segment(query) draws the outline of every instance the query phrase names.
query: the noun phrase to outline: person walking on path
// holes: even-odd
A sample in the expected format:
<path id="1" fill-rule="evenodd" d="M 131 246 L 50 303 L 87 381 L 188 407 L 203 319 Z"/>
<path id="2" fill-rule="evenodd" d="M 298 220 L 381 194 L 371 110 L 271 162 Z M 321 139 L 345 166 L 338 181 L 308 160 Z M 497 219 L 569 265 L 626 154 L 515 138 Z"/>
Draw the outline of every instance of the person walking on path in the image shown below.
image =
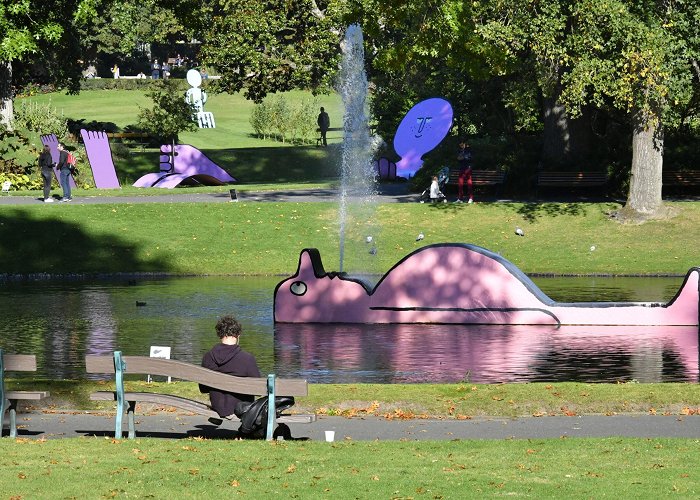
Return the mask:
<path id="1" fill-rule="evenodd" d="M 43 182 L 43 201 L 47 203 L 55 202 L 54 200 L 50 195 L 51 186 L 53 175 L 53 162 L 50 149 L 48 145 L 45 145 L 39 157 L 38 162 L 41 169 L 41 174 Z"/>
<path id="2" fill-rule="evenodd" d="M 330 127 L 330 120 L 329 115 L 325 112 L 324 107 L 320 107 L 320 112 L 317 119 L 317 123 L 321 134 L 321 141 L 324 146 L 327 146 L 327 140 L 326 136 L 327 132 Z"/>
<path id="3" fill-rule="evenodd" d="M 459 145 L 459 149 L 457 157 L 457 161 L 459 169 L 458 186 L 458 197 L 457 202 L 459 203 L 463 202 L 464 195 L 463 190 L 465 180 L 467 184 L 468 203 L 473 203 L 472 165 L 472 155 L 470 147 L 465 141 L 461 141 Z"/>
<path id="4" fill-rule="evenodd" d="M 70 182 L 71 170 L 68 161 L 68 153 L 64 148 L 63 144 L 59 143 L 57 147 L 59 152 L 59 160 L 56 166 L 60 173 L 59 177 L 61 186 L 63 191 L 63 195 L 62 202 L 68 202 L 72 200 Z"/>
<path id="5" fill-rule="evenodd" d="M 220 318 L 217 323 L 215 329 L 220 342 L 204 355 L 202 362 L 203 367 L 219 372 L 240 377 L 261 377 L 255 358 L 252 354 L 242 350 L 239 344 L 239 338 L 242 332 L 242 327 L 235 317 L 228 315 Z M 237 404 L 242 401 L 253 402 L 254 396 L 226 392 L 200 385 L 200 391 L 209 394 L 212 409 L 218 413 L 221 418 L 230 419 L 235 416 L 234 411 Z"/>

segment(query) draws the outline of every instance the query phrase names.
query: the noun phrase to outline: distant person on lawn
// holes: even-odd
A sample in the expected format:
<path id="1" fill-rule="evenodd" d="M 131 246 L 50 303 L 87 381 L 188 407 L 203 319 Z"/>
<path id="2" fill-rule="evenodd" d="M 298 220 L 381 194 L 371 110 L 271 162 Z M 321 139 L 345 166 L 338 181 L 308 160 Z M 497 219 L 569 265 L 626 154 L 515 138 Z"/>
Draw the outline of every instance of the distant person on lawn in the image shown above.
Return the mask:
<path id="1" fill-rule="evenodd" d="M 220 318 L 217 323 L 215 329 L 220 342 L 204 355 L 202 362 L 203 367 L 226 374 L 241 377 L 261 377 L 255 358 L 252 354 L 242 350 L 239 344 L 239 338 L 242 332 L 242 327 L 235 317 L 228 315 Z M 200 384 L 200 391 L 209 394 L 212 409 L 218 413 L 221 418 L 231 419 L 234 415 L 236 404 L 241 401 L 253 402 L 255 398 L 251 395 L 245 395 L 221 391 Z"/>
<path id="2" fill-rule="evenodd" d="M 317 120 L 318 127 L 320 131 L 321 135 L 321 140 L 323 145 L 327 147 L 327 141 L 326 136 L 327 132 L 330 127 L 330 120 L 329 115 L 325 112 L 324 107 L 321 107 Z"/>

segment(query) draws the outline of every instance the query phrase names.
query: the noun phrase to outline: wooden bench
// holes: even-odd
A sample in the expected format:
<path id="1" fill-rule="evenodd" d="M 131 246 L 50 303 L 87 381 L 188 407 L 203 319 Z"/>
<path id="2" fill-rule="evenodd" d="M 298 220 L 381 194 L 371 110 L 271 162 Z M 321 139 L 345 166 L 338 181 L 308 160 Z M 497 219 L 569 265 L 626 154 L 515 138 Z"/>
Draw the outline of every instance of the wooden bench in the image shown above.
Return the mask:
<path id="1" fill-rule="evenodd" d="M 606 186 L 608 180 L 607 173 L 603 172 L 589 171 L 570 172 L 564 171 L 543 171 L 538 173 L 536 184 L 537 188 L 544 187 L 565 188 L 563 187 L 574 188 L 579 188 L 602 187 Z"/>
<path id="2" fill-rule="evenodd" d="M 317 137 L 316 144 L 317 147 L 321 146 L 322 142 L 322 137 L 320 136 L 320 132 L 321 132 L 320 128 L 317 128 L 316 131 L 319 132 L 319 136 Z M 328 127 L 327 132 L 341 132 L 345 130 L 342 128 L 329 128 Z"/>
<path id="3" fill-rule="evenodd" d="M 123 141 L 125 139 L 132 141 L 128 143 L 124 143 L 124 145 L 131 145 L 140 147 L 143 152 L 146 146 L 150 145 L 151 135 L 146 133 L 132 132 L 122 132 L 120 133 L 107 133 L 107 137 L 111 139 L 120 139 Z"/>
<path id="4" fill-rule="evenodd" d="M 20 400 L 28 400 L 37 401 L 47 397 L 51 394 L 46 391 L 14 391 L 6 390 L 5 385 L 5 372 L 15 371 L 20 372 L 31 372 L 36 371 L 36 357 L 33 355 L 20 355 L 4 354 L 0 348 L 0 436 L 2 433 L 3 422 L 5 413 L 8 410 L 10 419 L 9 424 L 10 437 L 17 437 L 16 417 L 17 403 Z"/>
<path id="5" fill-rule="evenodd" d="M 96 401 L 117 401 L 115 421 L 115 438 L 122 438 L 122 418 L 127 402 L 128 428 L 128 438 L 135 438 L 134 410 L 137 402 L 149 403 L 178 408 L 214 419 L 220 419 L 219 415 L 206 403 L 174 395 L 151 392 L 126 392 L 124 388 L 124 374 L 156 375 L 194 382 L 224 391 L 257 396 L 267 394 L 269 406 L 266 434 L 267 440 L 272 440 L 278 423 L 310 423 L 316 421 L 316 414 L 284 414 L 277 417 L 275 409 L 275 396 L 308 396 L 308 384 L 306 380 L 278 379 L 272 374 L 265 378 L 243 378 L 224 374 L 182 361 L 141 356 L 122 356 L 121 351 L 116 351 L 113 356 L 104 356 L 90 355 L 86 356 L 86 372 L 92 374 L 113 374 L 115 378 L 116 390 L 95 392 L 90 395 L 90 399 Z"/>
<path id="6" fill-rule="evenodd" d="M 472 182 L 473 186 L 493 186 L 505 184 L 506 172 L 501 170 L 472 170 Z M 458 185 L 460 170 L 458 169 L 451 169 L 447 183 L 449 185 Z"/>
<path id="7" fill-rule="evenodd" d="M 502 170 L 478 170 L 472 169 L 472 187 L 493 186 L 498 188 L 504 184 L 506 179 L 506 172 Z M 457 186 L 459 181 L 460 169 L 450 169 L 448 179 L 446 184 Z M 464 189 L 466 190 L 466 179 L 465 181 Z"/>
<path id="8" fill-rule="evenodd" d="M 683 188 L 688 187 L 695 187 L 700 185 L 700 170 L 690 170 L 686 171 L 672 170 L 664 170 L 662 173 L 662 185 L 670 187 L 679 187 Z"/>

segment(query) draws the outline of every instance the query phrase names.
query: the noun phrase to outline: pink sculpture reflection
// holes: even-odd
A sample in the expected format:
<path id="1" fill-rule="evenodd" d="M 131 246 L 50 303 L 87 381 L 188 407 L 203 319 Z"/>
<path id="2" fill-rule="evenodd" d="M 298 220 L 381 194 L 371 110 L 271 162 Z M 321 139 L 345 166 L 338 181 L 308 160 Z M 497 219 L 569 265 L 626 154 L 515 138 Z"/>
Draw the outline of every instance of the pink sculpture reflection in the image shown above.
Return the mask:
<path id="1" fill-rule="evenodd" d="M 467 378 L 472 382 L 495 383 L 501 382 L 568 381 L 610 382 L 635 379 L 642 382 L 698 381 L 698 328 L 691 326 L 604 326 L 492 325 L 452 325 L 448 328 L 441 325 L 410 324 L 394 325 L 307 325 L 278 324 L 275 328 L 275 356 L 278 364 L 295 374 L 325 383 L 377 382 L 381 383 L 418 382 L 457 382 Z"/>
<path id="2" fill-rule="evenodd" d="M 411 177 L 423 164 L 422 156 L 436 147 L 448 133 L 452 125 L 453 111 L 449 102 L 440 98 L 432 98 L 420 102 L 411 108 L 400 123 L 394 138 L 394 149 L 402 158 L 396 165 L 398 176 Z"/>
<path id="3" fill-rule="evenodd" d="M 274 317 L 276 322 L 291 323 L 428 323 L 461 324 L 559 325 L 664 325 L 697 326 L 699 322 L 700 268 L 691 268 L 677 294 L 668 304 L 643 302 L 604 302 L 560 303 L 551 299 L 514 265 L 499 255 L 477 246 L 464 244 L 438 244 L 424 247 L 408 255 L 383 276 L 374 288 L 340 273 L 326 273 L 317 249 L 306 249 L 301 252 L 297 274 L 277 285 L 274 300 Z"/>

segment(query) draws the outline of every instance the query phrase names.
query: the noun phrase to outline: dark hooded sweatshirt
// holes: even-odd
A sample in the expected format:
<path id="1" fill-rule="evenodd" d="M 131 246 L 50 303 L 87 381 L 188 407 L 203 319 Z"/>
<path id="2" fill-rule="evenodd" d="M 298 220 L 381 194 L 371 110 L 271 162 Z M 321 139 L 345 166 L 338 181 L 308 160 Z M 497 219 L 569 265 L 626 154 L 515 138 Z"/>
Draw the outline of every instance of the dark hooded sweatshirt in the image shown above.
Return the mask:
<path id="1" fill-rule="evenodd" d="M 204 355 L 202 362 L 203 367 L 219 372 L 240 377 L 262 377 L 253 355 L 242 350 L 239 345 L 218 344 Z M 239 401 L 254 401 L 254 396 L 220 391 L 200 384 L 200 392 L 209 393 L 212 408 L 223 418 L 234 414 L 234 408 Z"/>

